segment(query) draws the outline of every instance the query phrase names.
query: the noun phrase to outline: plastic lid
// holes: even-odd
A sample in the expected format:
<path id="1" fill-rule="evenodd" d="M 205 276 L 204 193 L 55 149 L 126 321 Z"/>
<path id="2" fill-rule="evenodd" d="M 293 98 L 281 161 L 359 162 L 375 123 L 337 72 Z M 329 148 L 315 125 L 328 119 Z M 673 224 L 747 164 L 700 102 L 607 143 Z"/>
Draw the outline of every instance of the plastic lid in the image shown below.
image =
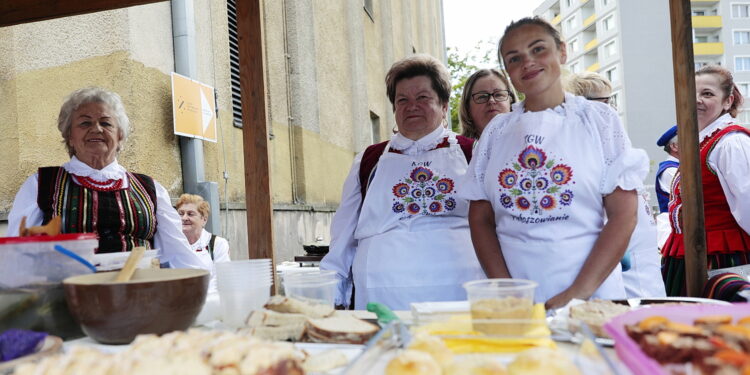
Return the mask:
<path id="1" fill-rule="evenodd" d="M 63 234 L 52 236 L 42 235 L 38 236 L 16 237 L 10 237 L 0 238 L 0 245 L 24 243 L 53 242 L 83 240 L 98 240 L 98 236 L 94 233 L 69 233 L 67 234 Z"/>

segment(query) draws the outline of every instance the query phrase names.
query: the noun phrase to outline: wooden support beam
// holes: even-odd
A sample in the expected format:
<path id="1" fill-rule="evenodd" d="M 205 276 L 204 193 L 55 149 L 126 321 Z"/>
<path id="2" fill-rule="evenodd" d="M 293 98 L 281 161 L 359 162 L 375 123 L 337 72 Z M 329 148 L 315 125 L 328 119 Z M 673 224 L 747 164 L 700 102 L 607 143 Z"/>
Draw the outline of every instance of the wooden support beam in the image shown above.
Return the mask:
<path id="1" fill-rule="evenodd" d="M 682 201 L 682 214 L 685 254 L 685 271 L 688 296 L 699 297 L 707 281 L 707 265 L 704 216 L 700 159 L 698 149 L 698 129 L 696 109 L 695 78 L 692 36 L 691 5 L 689 0 L 670 0 L 670 9 L 673 55 L 675 97 L 677 110 L 678 138 L 680 154 L 680 186 Z"/>
<path id="2" fill-rule="evenodd" d="M 0 27 L 64 17 L 109 10 L 164 1 L 165 0 L 0 0 Z"/>
<path id="3" fill-rule="evenodd" d="M 262 17 L 260 0 L 237 0 L 237 12 L 239 44 L 240 81 L 242 102 L 243 134 L 248 241 L 248 250 L 250 259 L 269 258 L 275 262 L 275 255 L 273 245 L 273 223 L 272 200 L 270 189 L 268 143 L 265 96 Z"/>

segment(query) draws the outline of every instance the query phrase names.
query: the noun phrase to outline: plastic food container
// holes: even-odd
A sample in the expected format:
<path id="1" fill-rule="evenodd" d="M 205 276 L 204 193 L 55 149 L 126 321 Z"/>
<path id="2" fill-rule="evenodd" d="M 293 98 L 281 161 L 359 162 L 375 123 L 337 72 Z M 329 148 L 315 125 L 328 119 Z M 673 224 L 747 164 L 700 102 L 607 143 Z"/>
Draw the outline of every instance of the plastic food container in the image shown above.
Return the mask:
<path id="1" fill-rule="evenodd" d="M 72 258 L 62 254 L 54 249 L 55 244 L 73 252 L 90 262 L 93 258 L 95 249 L 99 246 L 96 234 L 90 233 L 76 233 L 51 236 L 9 237 L 0 239 L 0 288 L 13 288 L 28 285 L 59 282 L 68 277 L 93 272 L 85 266 Z"/>
<path id="2" fill-rule="evenodd" d="M 254 310 L 261 309 L 270 296 L 270 289 L 272 282 L 271 259 L 250 259 L 216 263 L 217 281 L 217 287 L 220 301 L 222 321 L 230 327 L 239 327 L 243 325 L 248 315 Z"/>
<path id="3" fill-rule="evenodd" d="M 318 271 L 301 273 L 289 273 L 284 275 L 284 290 L 286 296 L 323 304 L 333 307 L 338 281 L 335 271 L 323 270 Z"/>
<path id="4" fill-rule="evenodd" d="M 521 279 L 486 279 L 464 283 L 467 293 L 474 329 L 485 334 L 515 336 L 525 334 L 527 330 L 531 329 L 531 325 L 522 323 L 531 320 L 533 316 L 534 294 L 537 283 L 533 281 Z"/>

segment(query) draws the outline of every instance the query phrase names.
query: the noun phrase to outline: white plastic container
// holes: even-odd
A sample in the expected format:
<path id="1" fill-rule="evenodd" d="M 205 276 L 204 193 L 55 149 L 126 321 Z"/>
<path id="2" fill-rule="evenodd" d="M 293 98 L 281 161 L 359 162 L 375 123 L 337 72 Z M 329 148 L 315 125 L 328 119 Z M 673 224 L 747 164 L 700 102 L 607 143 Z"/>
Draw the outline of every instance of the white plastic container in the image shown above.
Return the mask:
<path id="1" fill-rule="evenodd" d="M 52 236 L 9 237 L 0 239 L 0 288 L 12 288 L 34 284 L 59 282 L 68 277 L 92 272 L 89 268 L 70 257 L 62 254 L 54 249 L 55 244 L 73 252 L 88 262 L 92 261 L 95 249 L 99 246 L 96 234 L 90 233 L 76 233 Z"/>
<path id="2" fill-rule="evenodd" d="M 333 308 L 338 282 L 335 271 L 321 270 L 322 271 L 299 273 L 293 273 L 285 274 L 283 283 L 286 296 L 317 303 L 327 304 Z"/>
<path id="3" fill-rule="evenodd" d="M 229 327 L 239 327 L 243 325 L 248 315 L 254 310 L 261 309 L 270 297 L 270 289 L 272 282 L 271 263 L 270 259 L 253 259 L 216 263 L 217 287 L 220 301 L 222 321 Z"/>

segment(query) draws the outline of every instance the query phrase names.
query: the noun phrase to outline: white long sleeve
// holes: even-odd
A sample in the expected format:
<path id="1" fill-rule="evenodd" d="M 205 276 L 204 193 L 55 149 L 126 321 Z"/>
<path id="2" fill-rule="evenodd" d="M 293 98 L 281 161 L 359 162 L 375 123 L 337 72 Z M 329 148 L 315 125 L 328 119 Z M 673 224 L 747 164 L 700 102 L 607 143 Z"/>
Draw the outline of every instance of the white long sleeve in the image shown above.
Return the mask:
<path id="1" fill-rule="evenodd" d="M 359 180 L 359 171 L 363 152 L 356 156 L 350 171 L 344 183 L 341 202 L 333 218 L 331 226 L 331 241 L 328 254 L 324 257 L 320 264 L 320 268 L 324 270 L 332 270 L 336 271 L 339 282 L 338 292 L 335 298 L 335 304 L 346 306 L 350 305 L 352 286 L 351 268 L 357 246 L 357 241 L 354 236 L 358 223 L 362 199 Z"/>
<path id="2" fill-rule="evenodd" d="M 746 199 L 750 194 L 750 180 L 746 177 L 750 175 L 750 137 L 743 133 L 731 133 L 724 136 L 716 145 L 709 155 L 707 162 L 716 172 L 733 216 L 746 233 L 750 233 L 750 199 Z"/>

